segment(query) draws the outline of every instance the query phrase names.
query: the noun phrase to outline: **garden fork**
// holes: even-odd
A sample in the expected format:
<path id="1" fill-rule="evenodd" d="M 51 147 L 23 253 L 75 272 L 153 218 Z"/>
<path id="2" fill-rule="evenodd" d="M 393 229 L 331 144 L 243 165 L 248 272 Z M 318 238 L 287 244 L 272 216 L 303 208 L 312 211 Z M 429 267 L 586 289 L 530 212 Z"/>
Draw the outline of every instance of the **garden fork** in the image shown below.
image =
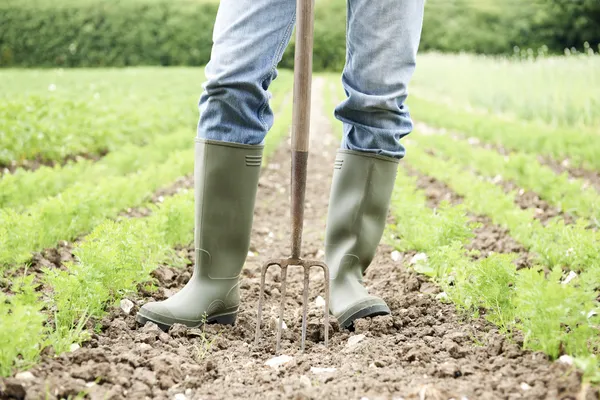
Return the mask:
<path id="1" fill-rule="evenodd" d="M 281 270 L 281 299 L 277 331 L 277 341 L 276 352 L 280 353 L 282 327 L 285 303 L 287 271 L 289 266 L 301 266 L 304 270 L 302 334 L 301 348 L 304 352 L 306 338 L 309 280 L 310 268 L 315 267 L 323 268 L 325 283 L 325 318 L 324 345 L 328 346 L 329 326 L 329 269 L 325 263 L 318 261 L 300 259 L 303 227 L 305 191 L 307 175 L 307 165 L 309 145 L 310 110 L 313 50 L 314 20 L 314 0 L 297 0 L 297 30 L 295 54 L 293 116 L 292 138 L 291 142 L 292 152 L 291 175 L 291 242 L 292 248 L 291 257 L 287 259 L 276 259 L 268 261 L 262 266 L 256 329 L 255 343 L 258 344 L 260 337 L 265 284 L 267 270 L 272 266 L 279 265 Z"/>

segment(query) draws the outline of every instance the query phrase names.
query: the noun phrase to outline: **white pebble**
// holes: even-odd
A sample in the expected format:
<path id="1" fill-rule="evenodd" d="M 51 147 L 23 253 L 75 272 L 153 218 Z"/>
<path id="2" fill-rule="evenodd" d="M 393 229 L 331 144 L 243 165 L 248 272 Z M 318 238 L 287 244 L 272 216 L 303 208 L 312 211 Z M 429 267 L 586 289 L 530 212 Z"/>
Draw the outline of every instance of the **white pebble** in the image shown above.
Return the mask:
<path id="1" fill-rule="evenodd" d="M 282 355 L 270 359 L 265 362 L 265 366 L 266 365 L 275 369 L 293 360 L 293 357 L 286 355 Z"/>
<path id="2" fill-rule="evenodd" d="M 74 343 L 70 345 L 69 350 L 71 352 L 73 352 L 79 349 L 80 347 L 80 345 L 76 343 Z"/>
<path id="3" fill-rule="evenodd" d="M 574 271 L 570 271 L 566 278 L 562 281 L 562 284 L 567 284 L 569 283 L 578 276 Z"/>
<path id="4" fill-rule="evenodd" d="M 134 305 L 135 304 L 131 301 L 127 299 L 122 299 L 120 302 L 120 307 L 123 311 L 125 314 L 129 315 Z"/>
<path id="5" fill-rule="evenodd" d="M 567 365 L 572 365 L 573 363 L 573 359 L 571 356 L 567 355 L 561 355 L 563 356 L 559 357 L 559 362 L 560 362 Z"/>
<path id="6" fill-rule="evenodd" d="M 176 400 L 187 400 L 187 398 L 184 393 L 179 393 L 175 395 L 173 399 Z"/>
<path id="7" fill-rule="evenodd" d="M 524 382 L 523 381 L 520 385 L 520 387 L 523 391 L 527 391 L 531 389 L 531 386 Z"/>
<path id="8" fill-rule="evenodd" d="M 308 388 L 312 387 L 312 384 L 310 380 L 306 375 L 302 375 L 300 378 L 300 382 L 303 387 Z"/>
<path id="9" fill-rule="evenodd" d="M 29 371 L 25 371 L 23 372 L 17 373 L 15 376 L 16 379 L 21 380 L 34 380 L 35 378 L 35 376 Z"/>
<path id="10" fill-rule="evenodd" d="M 446 292 L 442 292 L 438 294 L 435 297 L 437 300 L 444 301 L 448 300 L 448 296 Z"/>
<path id="11" fill-rule="evenodd" d="M 317 296 L 315 300 L 315 302 L 316 306 L 320 308 L 325 307 L 326 303 L 324 298 L 321 296 Z"/>
<path id="12" fill-rule="evenodd" d="M 310 370 L 312 373 L 317 374 L 328 373 L 332 373 L 336 371 L 336 368 L 332 367 L 311 367 Z"/>
<path id="13" fill-rule="evenodd" d="M 428 260 L 428 256 L 424 253 L 417 253 L 411 258 L 410 263 L 412 265 L 414 265 L 418 263 L 425 262 Z"/>
<path id="14" fill-rule="evenodd" d="M 395 262 L 399 261 L 401 259 L 401 255 L 400 252 L 396 251 L 392 251 L 391 255 L 391 259 Z"/>
<path id="15" fill-rule="evenodd" d="M 360 335 L 355 335 L 350 337 L 348 340 L 346 347 L 352 347 L 356 345 L 360 342 L 366 338 L 367 337 L 363 334 L 358 334 Z"/>

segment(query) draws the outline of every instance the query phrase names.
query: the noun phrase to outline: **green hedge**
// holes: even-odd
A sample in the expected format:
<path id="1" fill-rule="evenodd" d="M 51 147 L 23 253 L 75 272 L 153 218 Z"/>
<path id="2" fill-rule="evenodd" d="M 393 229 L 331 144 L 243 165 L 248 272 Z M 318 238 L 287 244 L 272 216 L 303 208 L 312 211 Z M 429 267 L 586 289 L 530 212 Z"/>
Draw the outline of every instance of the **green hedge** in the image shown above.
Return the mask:
<path id="1" fill-rule="evenodd" d="M 83 67 L 153 65 L 203 65 L 208 62 L 212 43 L 212 32 L 218 4 L 213 1 L 185 0 L 61 0 L 44 2 L 39 0 L 1 0 L 0 8 L 0 66 L 41 67 Z M 345 7 L 343 3 L 334 2 L 319 6 L 315 30 L 315 70 L 342 69 L 345 57 Z M 293 43 L 285 53 L 282 67 L 293 66 Z"/>

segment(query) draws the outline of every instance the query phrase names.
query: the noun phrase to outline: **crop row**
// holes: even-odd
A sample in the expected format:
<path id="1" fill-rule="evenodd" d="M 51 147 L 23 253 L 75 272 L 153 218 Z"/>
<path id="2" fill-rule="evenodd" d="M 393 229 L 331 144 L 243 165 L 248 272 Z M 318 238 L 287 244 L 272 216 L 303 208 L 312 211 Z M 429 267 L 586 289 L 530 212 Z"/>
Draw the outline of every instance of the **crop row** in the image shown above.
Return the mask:
<path id="1" fill-rule="evenodd" d="M 600 347 L 599 321 L 600 305 L 597 300 L 599 295 L 600 265 L 595 249 L 598 245 L 596 233 L 585 229 L 582 223 L 567 227 L 558 219 L 544 227 L 534 218 L 530 210 L 522 210 L 515 206 L 513 197 L 494 184 L 482 180 L 455 164 L 430 156 L 420 148 L 412 146 L 409 150 L 407 161 L 423 173 L 443 181 L 464 198 L 463 204 L 453 206 L 444 201 L 436 210 L 428 209 L 425 194 L 416 188 L 415 178 L 409 177 L 400 167 L 392 200 L 391 211 L 395 218 L 395 225 L 389 225 L 387 236 L 400 251 L 416 251 L 424 253 L 428 256 L 415 264 L 416 270 L 433 278 L 457 307 L 476 316 L 483 312 L 485 318 L 499 326 L 503 332 L 509 334 L 515 330 L 523 331 L 526 348 L 543 351 L 554 359 L 564 353 L 576 356 L 575 362 L 590 380 L 600 382 L 600 362 L 595 355 Z M 496 254 L 474 261 L 472 255 L 464 246 L 473 237 L 476 224 L 469 222 L 468 211 L 490 216 L 494 223 L 509 227 L 512 235 L 541 256 L 540 260 L 551 272 L 546 275 L 544 265 L 518 270 L 513 262 L 517 258 L 516 254 Z M 569 282 L 564 279 L 564 265 L 583 272 Z M 336 97 L 338 85 L 331 85 L 327 99 L 329 106 L 333 105 L 332 97 Z"/>
<path id="2" fill-rule="evenodd" d="M 13 209 L 0 209 L 0 266 L 18 265 L 30 259 L 31 252 L 54 246 L 60 240 L 71 240 L 88 232 L 106 218 L 113 218 L 124 208 L 140 205 L 157 189 L 175 180 L 178 176 L 187 175 L 193 171 L 193 145 L 187 150 L 181 150 L 174 153 L 170 152 L 168 147 L 158 148 L 156 157 L 149 157 L 143 165 L 144 169 L 122 176 L 104 176 L 100 173 L 98 179 L 91 180 L 81 179 L 57 195 L 39 200 L 24 211 Z M 288 132 L 291 102 L 287 101 L 284 106 L 266 142 L 266 155 L 274 149 L 284 134 Z M 278 108 L 287 98 L 283 91 L 273 106 Z M 56 170 L 59 174 L 66 168 L 71 171 L 67 166 Z M 166 154 L 170 156 L 164 161 Z M 76 174 L 81 171 L 73 170 Z M 42 178 L 41 174 L 36 176 Z"/>
<path id="3" fill-rule="evenodd" d="M 553 127 L 537 123 L 505 119 L 492 114 L 470 112 L 457 107 L 423 99 L 417 96 L 411 95 L 408 101 L 409 108 L 414 118 L 432 126 L 446 129 L 462 133 L 468 136 L 475 137 L 485 142 L 511 150 L 549 157 L 558 160 L 569 159 L 574 166 L 600 170 L 600 146 L 590 145 L 597 141 L 598 137 L 595 132 Z"/>
<path id="4" fill-rule="evenodd" d="M 76 162 L 70 162 L 63 166 L 57 165 L 52 167 L 42 166 L 34 171 L 19 168 L 12 174 L 6 174 L 0 178 L 0 208 L 15 208 L 22 209 L 39 199 L 57 194 L 79 181 L 96 181 L 102 177 L 117 176 L 133 172 L 142 168 L 153 162 L 162 161 L 172 151 L 191 147 L 191 129 L 180 129 L 166 136 L 160 135 L 152 140 L 148 145 L 140 146 L 133 144 L 125 144 L 95 163 L 90 160 L 81 159 Z M 290 89 L 291 83 L 289 75 L 285 74 L 282 80 L 274 86 L 272 107 L 278 109 L 286 98 L 286 94 Z M 290 116 L 283 115 L 284 120 Z"/>
<path id="5" fill-rule="evenodd" d="M 187 245 L 193 239 L 193 191 L 188 191 L 166 199 L 160 206 L 155 206 L 153 214 L 147 218 L 125 219 L 118 222 L 107 220 L 95 228 L 93 232 L 84 239 L 74 251 L 79 261 L 66 266 L 67 270 L 49 269 L 44 271 L 43 283 L 52 289 L 47 299 L 41 297 L 31 276 L 19 277 L 10 290 L 15 294 L 8 296 L 0 292 L 0 317 L 4 323 L 0 325 L 0 343 L 3 349 L 0 353 L 0 375 L 10 375 L 14 369 L 25 369 L 35 362 L 43 348 L 51 345 L 57 353 L 69 350 L 70 346 L 85 339 L 87 334 L 85 327 L 88 320 L 101 316 L 105 308 L 136 289 L 137 284 L 150 280 L 150 272 L 163 262 L 173 259 L 174 254 L 170 249 L 175 245 Z"/>
<path id="6" fill-rule="evenodd" d="M 595 355 L 600 345 L 600 336 L 598 332 L 599 317 L 596 313 L 600 310 L 597 298 L 599 292 L 585 281 L 591 277 L 582 275 L 565 284 L 561 266 L 555 266 L 547 276 L 541 266 L 517 270 L 513 261 L 517 256 L 513 254 L 492 254 L 485 258 L 474 261 L 464 246 L 472 238 L 475 225 L 470 223 L 467 214 L 467 205 L 452 206 L 445 202 L 436 210 L 427 208 L 425 194 L 416 188 L 414 178 L 407 176 L 401 167 L 398 175 L 391 208 L 396 224 L 387 228 L 392 235 L 394 245 L 401 251 L 413 250 L 425 253 L 427 257 L 422 257 L 415 265 L 416 270 L 434 279 L 458 308 L 476 316 L 481 314 L 500 328 L 503 333 L 511 334 L 515 329 L 524 333 L 524 347 L 542 351 L 554 359 L 563 354 L 574 356 L 577 364 L 591 380 L 600 380 L 600 364 Z"/>
<path id="7" fill-rule="evenodd" d="M 139 146 L 132 144 L 125 145 L 117 151 L 110 153 L 98 162 L 84 159 L 69 163 L 63 166 L 58 165 L 51 167 L 43 166 L 34 171 L 19 169 L 12 174 L 6 174 L 0 180 L 0 208 L 11 208 L 22 210 L 36 201 L 59 193 L 78 182 L 94 182 L 104 177 L 116 177 L 134 172 L 153 163 L 164 161 L 168 155 L 175 151 L 191 147 L 191 130 L 180 129 L 171 134 L 158 137 L 147 146 Z"/>
<path id="8" fill-rule="evenodd" d="M 45 269 L 40 282 L 35 281 L 33 275 L 25 275 L 14 280 L 9 295 L 0 292 L 0 320 L 7 323 L 0 324 L 0 375 L 10 375 L 14 370 L 25 369 L 35 363 L 43 349 L 50 346 L 58 353 L 68 351 L 73 343 L 79 343 L 88 337 L 88 321 L 97 319 L 103 315 L 106 309 L 137 289 L 138 285 L 150 283 L 150 273 L 160 264 L 182 265 L 183 261 L 172 248 L 187 245 L 193 240 L 193 191 L 186 191 L 165 199 L 162 204 L 149 206 L 154 210 L 149 217 L 113 220 L 106 218 L 94 227 L 93 231 L 81 240 L 73 251 L 78 261 L 67 265 L 65 269 Z M 121 178 L 132 184 L 142 185 L 142 181 L 155 181 L 157 170 L 166 176 L 179 176 L 191 171 L 192 149 L 172 154 L 168 162 L 154 169 L 149 169 L 134 177 L 113 178 L 112 183 Z M 268 161 L 289 130 L 292 103 L 288 101 L 289 97 L 282 96 L 275 104 L 281 106 L 274 125 L 266 141 L 264 155 Z M 43 298 L 38 288 L 41 283 L 46 287 L 47 296 Z M 133 206 L 132 201 L 122 201 L 127 206 Z"/>
<path id="9" fill-rule="evenodd" d="M 411 146 L 408 163 L 422 173 L 435 178 L 445 183 L 454 191 L 463 197 L 467 208 L 477 214 L 489 216 L 493 222 L 509 229 L 511 236 L 539 257 L 539 261 L 550 268 L 561 266 L 577 272 L 600 269 L 600 255 L 597 250 L 600 237 L 598 232 L 587 228 L 589 224 L 583 219 L 579 219 L 575 224 L 567 225 L 562 218 L 556 217 L 544 225 L 533 217 L 534 210 L 517 208 L 514 199 L 515 193 L 505 193 L 502 188 L 470 171 L 465 171 L 460 164 L 431 156 L 419 147 Z"/>
<path id="10" fill-rule="evenodd" d="M 113 70 L 89 71 L 37 71 L 33 72 L 9 71 L 0 72 L 0 86 L 4 89 L 0 96 L 0 167 L 27 165 L 28 161 L 40 161 L 44 163 L 61 163 L 65 158 L 80 155 L 101 155 L 107 152 L 117 151 L 125 144 L 144 144 L 161 134 L 185 127 L 192 128 L 197 120 L 196 103 L 201 91 L 202 68 L 176 68 L 167 70 L 139 68 L 117 72 Z M 283 71 L 272 86 L 273 93 L 277 93 L 290 87 L 292 80 L 291 72 Z"/>
<path id="11" fill-rule="evenodd" d="M 474 168 L 478 174 L 492 178 L 499 177 L 504 180 L 512 180 L 522 188 L 536 192 L 540 197 L 564 212 L 598 221 L 600 221 L 600 194 L 580 179 L 570 179 L 566 173 L 558 175 L 550 168 L 539 163 L 535 155 L 528 153 L 514 152 L 504 156 L 495 151 L 474 146 L 463 140 L 456 140 L 445 134 L 426 134 L 418 130 L 409 139 L 430 150 L 435 154 L 451 160 L 466 168 Z"/>

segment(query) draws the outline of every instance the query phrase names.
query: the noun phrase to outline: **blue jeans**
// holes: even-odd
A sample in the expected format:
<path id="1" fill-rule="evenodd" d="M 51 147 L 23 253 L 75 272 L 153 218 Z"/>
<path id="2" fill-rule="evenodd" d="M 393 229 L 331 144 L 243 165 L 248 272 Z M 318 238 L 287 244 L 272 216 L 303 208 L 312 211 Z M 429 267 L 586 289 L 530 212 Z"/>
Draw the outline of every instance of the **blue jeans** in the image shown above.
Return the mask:
<path id="1" fill-rule="evenodd" d="M 342 81 L 347 97 L 335 110 L 335 115 L 344 125 L 342 148 L 400 158 L 406 153 L 399 140 L 411 132 L 412 122 L 406 105 L 407 87 L 415 68 L 415 61 L 422 27 L 424 0 L 348 0 L 347 41 L 347 58 L 342 77 Z M 277 66 L 290 39 L 295 21 L 295 0 L 221 0 L 214 30 L 212 54 L 205 71 L 207 80 L 199 103 L 200 113 L 197 136 L 207 139 L 255 145 L 262 143 L 273 122 L 274 116 L 269 104 L 269 85 L 277 76 Z"/>

